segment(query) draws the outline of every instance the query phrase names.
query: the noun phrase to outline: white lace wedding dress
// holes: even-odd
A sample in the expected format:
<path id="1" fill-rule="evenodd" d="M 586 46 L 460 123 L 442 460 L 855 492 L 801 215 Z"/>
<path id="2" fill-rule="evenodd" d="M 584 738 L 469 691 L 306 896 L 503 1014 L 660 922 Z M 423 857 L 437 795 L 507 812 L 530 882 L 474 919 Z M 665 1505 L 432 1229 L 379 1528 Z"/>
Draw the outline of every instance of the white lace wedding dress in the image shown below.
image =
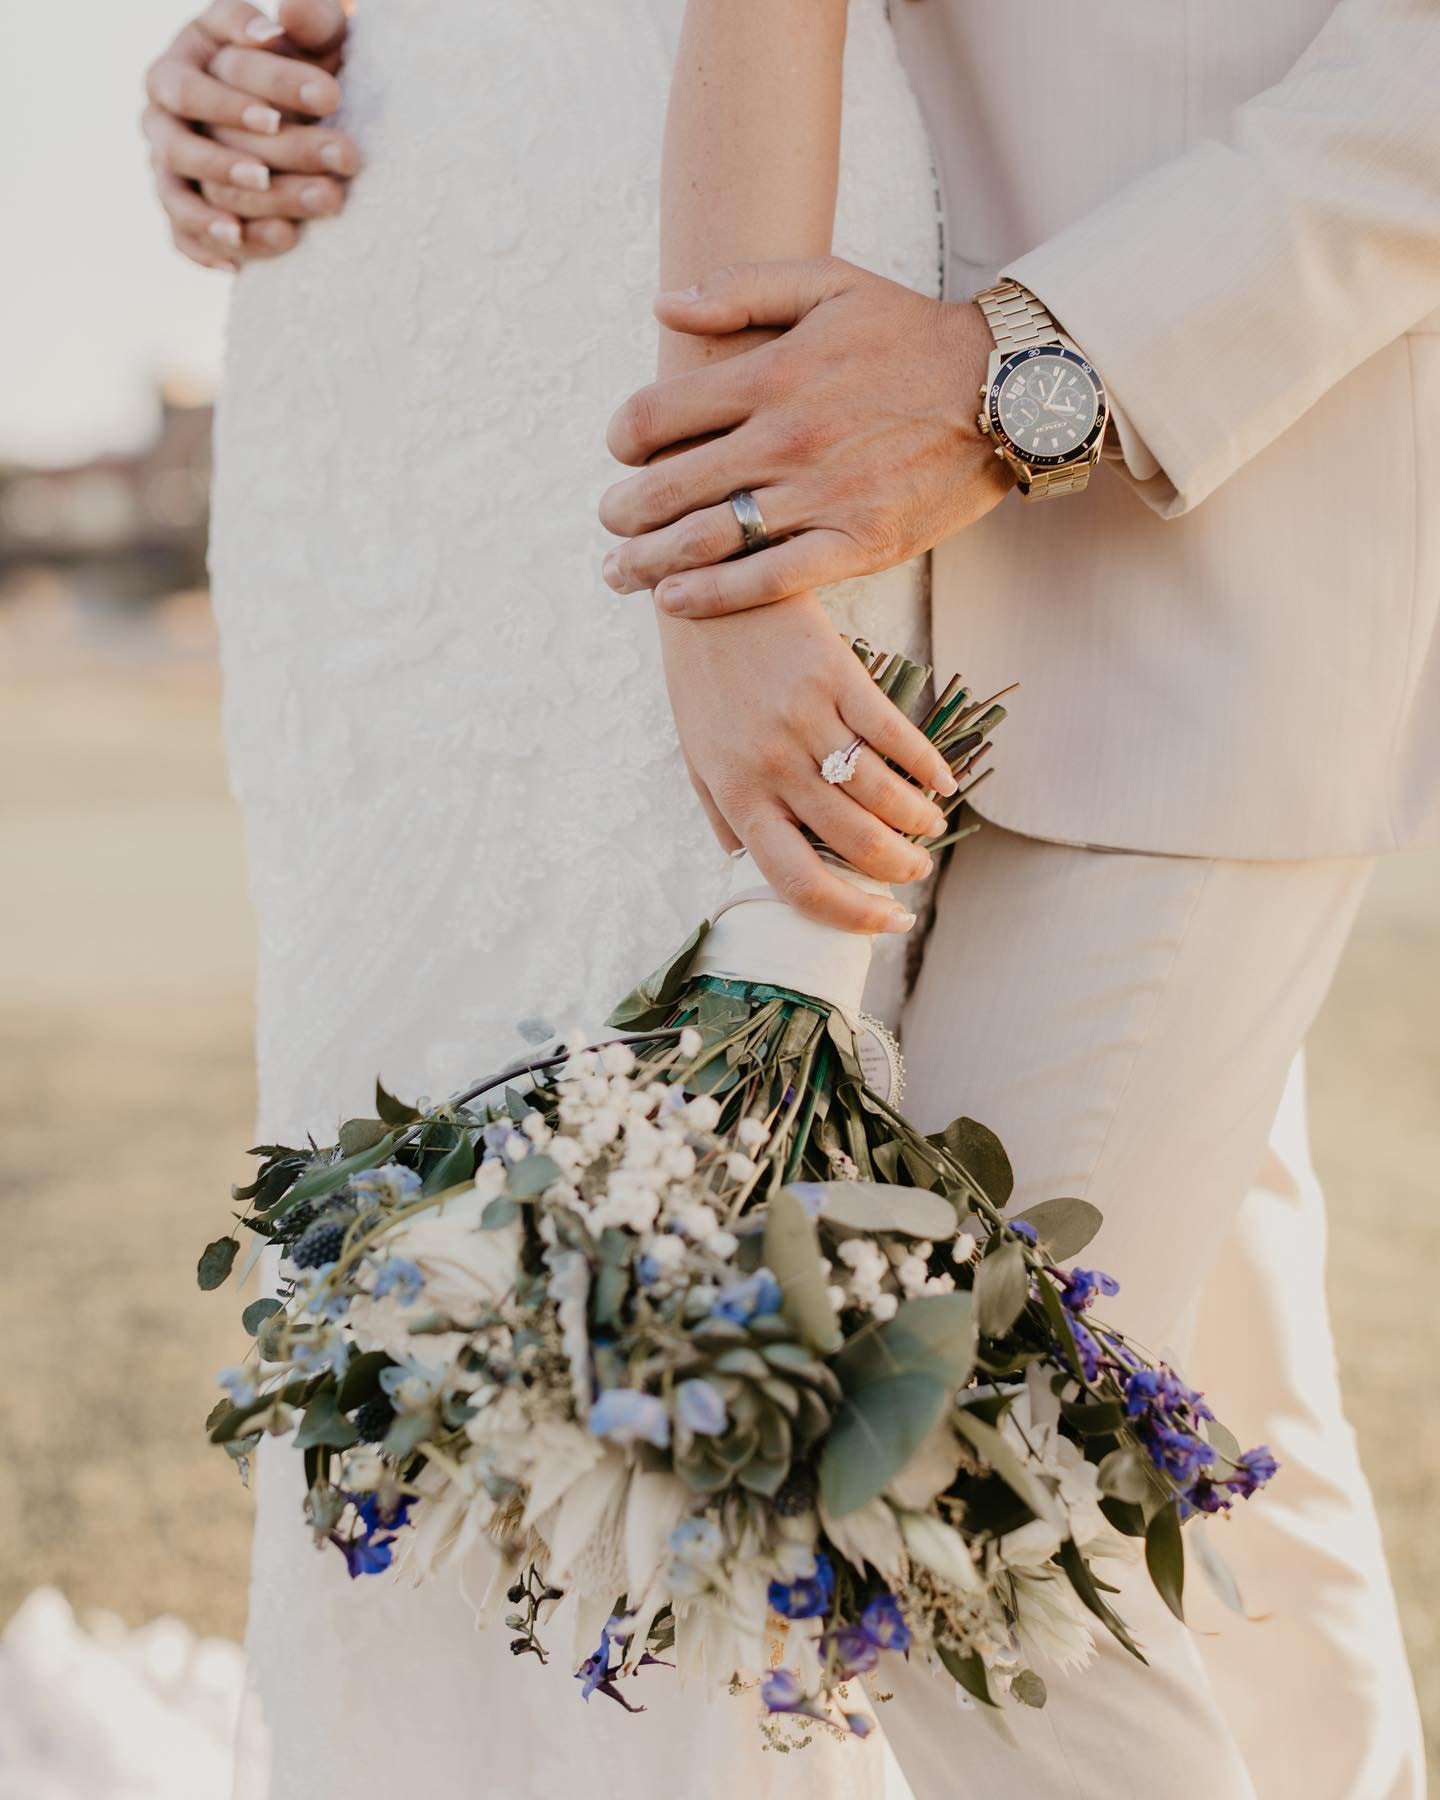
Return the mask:
<path id="1" fill-rule="evenodd" d="M 653 374 L 659 137 L 682 0 L 360 0 L 345 75 L 345 121 L 367 156 L 346 211 L 277 264 L 249 269 L 236 286 L 218 438 L 212 557 L 234 784 L 245 813 L 261 947 L 258 1017 L 262 1139 L 293 1141 L 366 1107 L 377 1072 L 400 1093 L 438 1095 L 502 1064 L 549 1027 L 594 1021 L 704 915 L 727 871 L 687 785 L 667 708 L 647 599 L 616 600 L 597 573 L 606 543 L 594 505 L 614 473 L 602 437 L 612 408 Z M 459 1581 L 408 1589 L 346 1577 L 339 1557 L 314 1551 L 301 1522 L 299 1456 L 270 1440 L 262 1447 L 250 1634 L 251 1685 L 236 1794 L 244 1800 L 378 1800 L 416 1789 L 465 1800 L 904 1794 L 882 1745 L 815 1745 L 801 1757 L 763 1753 L 747 1703 L 676 1692 L 666 1670 L 653 1670 L 643 1717 L 580 1695 L 565 1666 L 512 1661 L 503 1630 L 477 1633 Z M 937 225 L 928 152 L 879 0 L 852 0 L 837 251 L 912 286 L 938 293 Z M 925 630 L 921 570 L 916 565 L 832 594 L 836 617 L 889 646 L 916 648 Z"/>

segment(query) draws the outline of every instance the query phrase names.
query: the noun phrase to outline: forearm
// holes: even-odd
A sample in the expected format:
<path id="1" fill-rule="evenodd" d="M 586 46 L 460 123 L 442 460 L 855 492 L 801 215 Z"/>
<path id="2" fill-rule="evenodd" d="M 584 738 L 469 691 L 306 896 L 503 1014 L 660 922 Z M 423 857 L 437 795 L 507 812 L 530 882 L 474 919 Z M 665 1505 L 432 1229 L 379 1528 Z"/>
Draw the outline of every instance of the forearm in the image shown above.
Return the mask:
<path id="1" fill-rule="evenodd" d="M 727 262 L 823 256 L 831 249 L 838 172 L 846 0 L 689 0 L 670 91 L 661 170 L 661 283 L 665 289 L 680 289 Z M 735 354 L 776 333 L 758 328 L 712 339 L 661 329 L 658 365 L 662 377 Z"/>

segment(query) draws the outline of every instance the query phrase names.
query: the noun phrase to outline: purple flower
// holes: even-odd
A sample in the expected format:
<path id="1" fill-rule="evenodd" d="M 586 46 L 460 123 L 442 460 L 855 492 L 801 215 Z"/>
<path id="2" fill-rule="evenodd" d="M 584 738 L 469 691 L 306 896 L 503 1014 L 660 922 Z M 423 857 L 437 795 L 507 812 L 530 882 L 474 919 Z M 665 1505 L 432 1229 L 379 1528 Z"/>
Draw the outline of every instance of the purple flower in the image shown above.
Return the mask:
<path id="1" fill-rule="evenodd" d="M 353 1503 L 361 1530 L 349 1538 L 332 1531 L 329 1539 L 342 1550 L 351 1578 L 381 1572 L 390 1566 L 396 1534 L 408 1521 L 410 1501 L 396 1498 L 387 1502 L 374 1492 L 361 1497 L 347 1492 L 344 1497 Z"/>
<path id="2" fill-rule="evenodd" d="M 1033 1246 L 1038 1244 L 1038 1233 L 1036 1229 L 1030 1222 L 1020 1219 L 1016 1219 L 1008 1222 L 1008 1228 L 1012 1234 L 1022 1238 Z"/>
<path id="3" fill-rule="evenodd" d="M 667 1447 L 670 1439 L 670 1421 L 663 1402 L 656 1397 L 632 1389 L 612 1388 L 602 1392 L 590 1408 L 587 1425 L 591 1434 L 620 1443 L 647 1442 L 659 1448 Z"/>
<path id="4" fill-rule="evenodd" d="M 857 1713 L 849 1713 L 844 1715 L 845 1723 L 851 1734 L 861 1738 L 868 1736 L 874 1725 L 874 1721 L 865 1715 Z"/>
<path id="5" fill-rule="evenodd" d="M 1087 1381 L 1094 1381 L 1098 1376 L 1101 1360 L 1101 1347 L 1089 1329 L 1076 1318 L 1071 1319 L 1071 1334 L 1080 1360 L 1082 1373 Z"/>
<path id="6" fill-rule="evenodd" d="M 793 1582 L 771 1581 L 768 1588 L 768 1603 L 771 1609 L 782 1617 L 796 1619 L 821 1616 L 827 1608 L 834 1592 L 834 1570 L 829 1558 L 822 1553 L 816 1556 L 814 1572 Z"/>
<path id="7" fill-rule="evenodd" d="M 841 1627 L 828 1635 L 827 1641 L 834 1647 L 839 1674 L 844 1678 L 867 1672 L 875 1667 L 879 1656 L 879 1648 L 861 1625 L 851 1624 Z"/>
<path id="8" fill-rule="evenodd" d="M 1119 1282 L 1107 1273 L 1077 1267 L 1061 1276 L 1064 1287 L 1062 1302 L 1070 1312 L 1077 1314 L 1089 1309 L 1098 1293 L 1113 1297 L 1119 1290 Z"/>
<path id="9" fill-rule="evenodd" d="M 1259 1446 L 1246 1452 L 1239 1458 L 1235 1474 L 1230 1477 L 1225 1484 L 1234 1494 L 1247 1499 L 1273 1478 L 1279 1467 L 1278 1462 L 1266 1446 Z"/>
<path id="10" fill-rule="evenodd" d="M 770 1712 L 788 1712 L 802 1709 L 807 1704 L 801 1679 L 795 1671 L 782 1667 L 772 1671 L 762 1680 L 760 1691 L 762 1702 Z"/>
<path id="11" fill-rule="evenodd" d="M 893 1594 L 887 1592 L 872 1600 L 862 1614 L 860 1624 L 865 1633 L 878 1648 L 903 1652 L 909 1648 L 912 1633 L 905 1621 L 899 1602 Z"/>

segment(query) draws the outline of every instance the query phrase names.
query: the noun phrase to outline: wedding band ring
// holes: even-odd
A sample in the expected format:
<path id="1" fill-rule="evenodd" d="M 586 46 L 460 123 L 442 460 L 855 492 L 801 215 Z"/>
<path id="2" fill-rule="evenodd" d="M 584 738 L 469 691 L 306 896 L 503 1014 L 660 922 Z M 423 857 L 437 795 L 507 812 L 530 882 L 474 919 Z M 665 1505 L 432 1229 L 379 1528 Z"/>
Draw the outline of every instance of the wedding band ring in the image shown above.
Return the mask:
<path id="1" fill-rule="evenodd" d="M 843 749 L 829 753 L 820 764 L 820 773 L 826 782 L 833 785 L 844 785 L 852 779 L 862 751 L 864 747 L 863 740 L 857 737 Z"/>
<path id="2" fill-rule="evenodd" d="M 769 545 L 770 539 L 761 512 L 753 495 L 749 490 L 737 490 L 729 496 L 729 503 L 742 532 L 742 551 L 747 554 L 765 549 Z"/>

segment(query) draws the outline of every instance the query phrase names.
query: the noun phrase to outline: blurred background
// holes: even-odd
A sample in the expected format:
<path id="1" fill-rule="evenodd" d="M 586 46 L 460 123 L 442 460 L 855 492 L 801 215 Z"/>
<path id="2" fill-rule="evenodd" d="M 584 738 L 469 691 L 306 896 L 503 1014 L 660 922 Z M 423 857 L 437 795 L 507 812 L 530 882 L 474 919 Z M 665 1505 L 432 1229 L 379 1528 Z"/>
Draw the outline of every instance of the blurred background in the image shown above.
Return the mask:
<path id="1" fill-rule="evenodd" d="M 0 1329 L 9 1348 L 0 1483 L 0 1800 L 204 1800 L 227 1793 L 224 1743 L 237 1689 L 251 1499 L 201 1433 L 215 1370 L 236 1353 L 233 1299 L 199 1295 L 192 1276 L 197 1249 L 215 1230 L 251 1128 L 251 938 L 239 821 L 227 793 L 218 727 L 218 674 L 204 573 L 210 406 L 219 363 L 227 278 L 191 268 L 172 251 L 150 192 L 138 121 L 143 68 L 191 9 L 175 0 L 76 1 L 13 13 L 0 75 L 0 168 L 6 169 L 7 258 L 0 294 L 0 979 Z M 1440 1774 L 1440 1421 L 1428 1388 L 1434 1338 L 1430 1277 L 1440 1260 L 1440 856 L 1416 855 L 1383 865 L 1310 1047 L 1312 1139 L 1333 1214 L 1332 1287 L 1346 1392 L 1375 1487 Z M 4 1746 L 50 1742 L 48 1785 L 8 1774 Z M 82 1683 L 100 1700 L 98 1725 L 58 1701 Z M 171 1735 L 164 1768 L 146 1756 L 162 1716 Z M 125 1765 L 107 1788 L 97 1773 L 106 1757 Z"/>

